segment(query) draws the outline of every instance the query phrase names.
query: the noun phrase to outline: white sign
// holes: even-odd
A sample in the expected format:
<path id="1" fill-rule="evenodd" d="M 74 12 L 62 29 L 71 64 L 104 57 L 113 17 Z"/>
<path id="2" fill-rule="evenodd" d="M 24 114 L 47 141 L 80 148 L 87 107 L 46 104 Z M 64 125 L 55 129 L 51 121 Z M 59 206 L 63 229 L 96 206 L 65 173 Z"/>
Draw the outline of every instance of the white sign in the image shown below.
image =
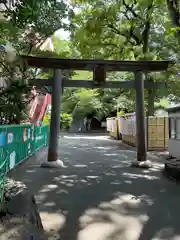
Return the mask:
<path id="1" fill-rule="evenodd" d="M 10 169 L 14 168 L 15 165 L 16 153 L 14 150 L 10 155 L 10 162 L 9 167 Z"/>
<path id="2" fill-rule="evenodd" d="M 43 139 L 43 136 L 37 136 L 36 139 L 36 141 Z"/>
<path id="3" fill-rule="evenodd" d="M 136 122 L 135 118 L 131 118 L 125 119 L 121 118 L 120 121 L 120 130 L 123 135 L 131 135 L 136 136 Z"/>
<path id="4" fill-rule="evenodd" d="M 113 118 L 112 123 L 112 132 L 116 132 L 117 131 L 116 126 L 116 119 L 114 120 Z"/>
<path id="5" fill-rule="evenodd" d="M 106 127 L 106 122 L 104 121 L 105 122 L 101 122 L 101 127 Z"/>
<path id="6" fill-rule="evenodd" d="M 34 124 L 32 127 L 32 138 L 31 138 L 33 142 L 34 138 Z"/>
<path id="7" fill-rule="evenodd" d="M 32 138 L 31 137 L 31 129 L 29 127 L 28 132 L 28 139 Z"/>
<path id="8" fill-rule="evenodd" d="M 12 143 L 13 141 L 13 134 L 12 133 L 8 133 L 7 140 L 8 143 Z"/>
<path id="9" fill-rule="evenodd" d="M 28 154 L 32 153 L 31 152 L 31 144 L 29 142 L 28 147 Z"/>

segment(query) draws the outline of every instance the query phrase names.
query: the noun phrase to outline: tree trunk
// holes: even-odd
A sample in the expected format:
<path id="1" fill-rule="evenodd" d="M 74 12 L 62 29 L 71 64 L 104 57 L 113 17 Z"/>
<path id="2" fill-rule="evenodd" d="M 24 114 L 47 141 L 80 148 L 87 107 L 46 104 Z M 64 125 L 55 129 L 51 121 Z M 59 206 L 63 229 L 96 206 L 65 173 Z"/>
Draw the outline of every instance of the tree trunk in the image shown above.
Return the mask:
<path id="1" fill-rule="evenodd" d="M 154 102 L 155 98 L 154 89 L 148 89 L 148 103 L 147 116 L 153 116 L 154 114 L 154 110 L 155 112 L 154 107 Z M 148 80 L 151 81 L 153 82 L 153 80 Z"/>
<path id="2" fill-rule="evenodd" d="M 153 116 L 155 111 L 154 105 L 154 101 L 155 95 L 154 89 L 148 89 L 148 105 L 147 116 Z"/>
<path id="3" fill-rule="evenodd" d="M 173 27 L 180 27 L 180 13 L 179 4 L 179 0 L 167 0 L 167 5 L 168 9 L 171 19 Z M 178 31 L 178 35 L 180 36 L 180 31 Z"/>
<path id="4" fill-rule="evenodd" d="M 149 50 L 149 43 L 150 27 L 150 21 L 149 19 L 146 23 L 144 32 L 143 33 L 143 51 L 144 59 L 146 59 L 146 56 Z M 148 89 L 148 107 L 146 115 L 149 116 L 153 116 L 154 114 L 154 93 L 153 89 Z M 145 80 L 149 79 L 148 78 L 148 74 L 146 71 L 145 76 Z M 153 81 L 151 78 L 149 81 Z"/>

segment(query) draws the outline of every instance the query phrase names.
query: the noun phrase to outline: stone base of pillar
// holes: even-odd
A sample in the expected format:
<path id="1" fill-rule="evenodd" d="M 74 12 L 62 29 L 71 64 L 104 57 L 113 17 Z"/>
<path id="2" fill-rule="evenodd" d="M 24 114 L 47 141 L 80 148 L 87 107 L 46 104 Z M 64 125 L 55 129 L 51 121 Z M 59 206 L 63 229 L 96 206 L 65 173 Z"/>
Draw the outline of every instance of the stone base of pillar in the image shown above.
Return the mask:
<path id="1" fill-rule="evenodd" d="M 41 167 L 46 168 L 67 168 L 67 166 L 65 166 L 62 160 L 59 159 L 55 161 L 46 161 L 41 163 Z"/>
<path id="2" fill-rule="evenodd" d="M 132 168 L 133 167 L 139 168 L 143 168 L 147 169 L 152 167 L 152 165 L 151 161 L 148 160 L 144 161 L 136 161 L 138 160 L 134 161 L 131 163 Z"/>

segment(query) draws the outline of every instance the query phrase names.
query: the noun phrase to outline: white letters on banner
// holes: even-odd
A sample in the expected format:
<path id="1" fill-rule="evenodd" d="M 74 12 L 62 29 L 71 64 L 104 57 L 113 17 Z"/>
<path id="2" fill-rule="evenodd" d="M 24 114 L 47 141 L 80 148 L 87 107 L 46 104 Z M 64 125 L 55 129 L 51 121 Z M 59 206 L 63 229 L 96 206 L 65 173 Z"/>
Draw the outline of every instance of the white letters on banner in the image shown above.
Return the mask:
<path id="1" fill-rule="evenodd" d="M 136 134 L 136 118 L 134 114 L 133 115 L 126 117 L 128 118 L 120 117 L 120 128 L 121 134 L 126 135 L 131 135 L 135 136 Z"/>
<path id="2" fill-rule="evenodd" d="M 118 117 L 119 123 L 119 129 L 121 134 L 126 135 L 136 136 L 136 116 L 134 113 L 131 115 L 124 116 L 120 116 Z M 111 132 L 115 132 L 116 130 L 117 120 L 114 118 L 108 118 L 107 121 L 107 131 Z"/>
<path id="3" fill-rule="evenodd" d="M 8 137 L 7 141 L 8 143 L 12 143 L 13 141 L 13 133 L 8 133 L 8 135 L 7 139 Z"/>
<path id="4" fill-rule="evenodd" d="M 10 169 L 14 168 L 15 165 L 16 153 L 14 150 L 10 155 L 9 166 Z"/>
<path id="5" fill-rule="evenodd" d="M 112 122 L 112 132 L 116 132 L 116 119 L 113 119 Z"/>

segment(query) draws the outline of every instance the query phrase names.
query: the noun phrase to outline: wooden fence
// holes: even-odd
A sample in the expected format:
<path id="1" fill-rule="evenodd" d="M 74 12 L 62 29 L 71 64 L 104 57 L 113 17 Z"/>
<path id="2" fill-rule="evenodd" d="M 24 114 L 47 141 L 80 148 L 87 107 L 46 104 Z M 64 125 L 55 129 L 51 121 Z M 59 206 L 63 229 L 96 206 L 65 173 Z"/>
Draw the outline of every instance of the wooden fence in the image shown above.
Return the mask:
<path id="1" fill-rule="evenodd" d="M 146 133 L 146 142 L 147 150 L 151 151 L 156 150 L 158 151 L 167 150 L 168 146 L 169 131 L 168 128 L 168 118 L 166 117 L 149 117 L 145 119 Z M 112 118 L 108 118 L 107 121 L 107 125 L 109 125 L 109 127 L 107 127 L 107 131 L 108 131 L 110 136 L 114 137 L 117 139 L 122 139 L 123 142 L 128 144 L 132 146 L 136 146 L 136 118 L 135 114 L 131 114 L 131 115 L 124 117 L 126 116 L 121 116 L 117 118 L 113 118 L 112 122 Z M 117 125 L 115 128 L 115 124 Z M 113 123 L 113 128 L 112 126 Z"/>

